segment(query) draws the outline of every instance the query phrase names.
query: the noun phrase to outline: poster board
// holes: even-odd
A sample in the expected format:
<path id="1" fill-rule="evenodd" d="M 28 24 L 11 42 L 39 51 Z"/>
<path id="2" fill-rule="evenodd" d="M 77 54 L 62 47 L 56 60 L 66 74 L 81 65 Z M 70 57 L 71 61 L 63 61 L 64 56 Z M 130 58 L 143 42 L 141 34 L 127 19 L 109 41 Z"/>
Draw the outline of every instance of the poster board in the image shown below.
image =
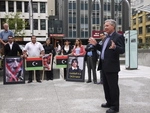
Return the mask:
<path id="1" fill-rule="evenodd" d="M 4 60 L 4 67 L 3 82 L 5 84 L 14 84 L 25 83 L 25 78 L 24 71 L 25 73 L 24 68 L 24 62 L 23 58 L 19 57 L 5 57 Z"/>
<path id="2" fill-rule="evenodd" d="M 79 57 L 73 56 L 68 56 L 67 69 L 67 74 L 66 81 L 73 81 L 84 82 L 85 78 L 85 67 L 84 56 L 77 56 Z"/>

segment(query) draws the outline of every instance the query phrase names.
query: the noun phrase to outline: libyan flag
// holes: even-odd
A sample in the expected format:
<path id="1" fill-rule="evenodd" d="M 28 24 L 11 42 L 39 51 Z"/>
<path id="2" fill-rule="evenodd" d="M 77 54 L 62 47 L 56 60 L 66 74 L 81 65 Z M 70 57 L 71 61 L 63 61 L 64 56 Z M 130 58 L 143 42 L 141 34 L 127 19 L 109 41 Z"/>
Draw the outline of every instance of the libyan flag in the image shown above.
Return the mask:
<path id="1" fill-rule="evenodd" d="M 59 68 L 66 68 L 67 66 L 68 55 L 57 55 L 56 58 L 56 67 Z"/>
<path id="2" fill-rule="evenodd" d="M 29 57 L 26 59 L 25 70 L 29 71 L 32 70 L 43 70 L 43 65 L 42 58 L 36 57 Z"/>

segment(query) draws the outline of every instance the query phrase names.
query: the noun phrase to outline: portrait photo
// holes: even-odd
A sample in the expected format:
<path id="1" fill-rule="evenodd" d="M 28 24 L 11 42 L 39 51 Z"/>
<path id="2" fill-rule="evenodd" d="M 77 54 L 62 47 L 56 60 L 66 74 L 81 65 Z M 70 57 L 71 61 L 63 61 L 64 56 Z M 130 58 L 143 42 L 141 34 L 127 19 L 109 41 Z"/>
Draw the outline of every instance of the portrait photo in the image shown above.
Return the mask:
<path id="1" fill-rule="evenodd" d="M 43 57 L 43 64 L 44 70 L 51 70 L 52 62 L 52 54 L 45 54 Z"/>
<path id="2" fill-rule="evenodd" d="M 85 67 L 84 56 L 74 57 L 76 56 L 69 56 L 68 59 L 67 71 L 67 75 L 66 80 L 69 81 L 79 81 L 84 82 L 85 74 L 84 76 L 85 72 Z"/>
<path id="3" fill-rule="evenodd" d="M 25 83 L 24 69 L 24 65 L 23 58 L 19 57 L 5 57 L 4 60 L 4 77 L 3 75 L 4 84 L 8 84 L 19 83 Z"/>

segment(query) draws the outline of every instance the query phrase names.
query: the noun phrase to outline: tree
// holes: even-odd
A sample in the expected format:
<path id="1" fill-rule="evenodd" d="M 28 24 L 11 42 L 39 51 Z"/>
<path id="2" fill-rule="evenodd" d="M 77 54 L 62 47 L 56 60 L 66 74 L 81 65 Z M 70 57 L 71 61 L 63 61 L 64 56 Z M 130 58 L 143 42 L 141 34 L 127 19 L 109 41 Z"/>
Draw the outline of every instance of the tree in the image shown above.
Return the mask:
<path id="1" fill-rule="evenodd" d="M 5 17 L 6 21 L 9 25 L 9 29 L 11 29 L 14 33 L 15 37 L 24 37 L 25 35 L 25 31 L 24 30 L 27 24 L 28 23 L 24 21 L 26 20 L 21 19 L 20 16 L 21 13 L 19 12 L 15 13 L 6 14 Z"/>

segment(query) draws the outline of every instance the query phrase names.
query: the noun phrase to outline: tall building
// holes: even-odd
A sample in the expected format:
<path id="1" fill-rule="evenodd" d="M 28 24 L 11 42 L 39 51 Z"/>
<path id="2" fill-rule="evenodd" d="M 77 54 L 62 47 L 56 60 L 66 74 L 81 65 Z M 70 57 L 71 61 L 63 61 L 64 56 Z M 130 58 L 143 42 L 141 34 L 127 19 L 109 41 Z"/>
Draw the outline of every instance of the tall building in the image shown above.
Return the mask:
<path id="1" fill-rule="evenodd" d="M 131 29 L 139 31 L 138 32 L 138 42 L 142 44 L 143 43 L 148 43 L 146 44 L 150 43 L 150 13 L 142 11 L 137 11 L 133 10 L 132 16 L 132 20 Z"/>
<path id="2" fill-rule="evenodd" d="M 65 36 L 65 38 L 73 39 L 77 38 L 86 39 L 92 36 L 92 31 L 96 30 L 97 31 L 103 31 L 103 25 L 105 20 L 111 18 L 116 20 L 118 24 L 117 30 L 122 30 L 121 23 L 122 25 L 122 20 L 121 5 L 119 4 L 121 0 L 95 0 L 95 3 L 94 0 L 58 0 L 60 1 L 59 8 L 60 8 L 59 11 L 59 18 L 63 20 L 63 29 Z"/>
<path id="3" fill-rule="evenodd" d="M 5 20 L 5 15 L 8 14 L 12 13 L 21 12 L 20 18 L 24 20 L 28 23 L 24 30 L 25 32 L 24 42 L 25 41 L 30 41 L 30 38 L 32 35 L 33 34 L 36 36 L 38 41 L 45 41 L 45 40 L 48 36 L 48 16 L 50 15 L 54 15 L 55 13 L 55 0 L 32 0 L 33 2 L 33 22 L 34 22 L 33 26 L 34 30 L 32 32 L 29 22 L 29 0 L 0 0 L 0 27 L 1 31 L 3 28 L 3 24 Z M 12 28 L 11 30 L 13 30 Z"/>

